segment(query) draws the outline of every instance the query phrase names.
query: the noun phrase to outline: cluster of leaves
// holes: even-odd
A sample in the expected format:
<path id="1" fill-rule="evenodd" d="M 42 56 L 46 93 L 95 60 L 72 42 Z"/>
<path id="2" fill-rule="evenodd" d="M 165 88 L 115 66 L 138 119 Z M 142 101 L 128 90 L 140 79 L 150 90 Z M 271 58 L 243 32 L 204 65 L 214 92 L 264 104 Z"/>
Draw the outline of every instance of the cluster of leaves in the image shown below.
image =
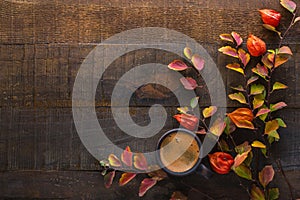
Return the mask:
<path id="1" fill-rule="evenodd" d="M 104 160 L 100 161 L 100 165 L 105 169 L 101 172 L 104 177 L 104 184 L 106 188 L 110 188 L 112 184 L 117 170 L 123 168 L 124 171 L 125 167 L 127 172 L 123 172 L 119 180 L 119 186 L 123 186 L 130 182 L 131 180 L 135 178 L 137 174 L 140 173 L 145 173 L 145 171 L 152 171 L 148 173 L 148 177 L 143 179 L 140 185 L 139 190 L 139 196 L 141 197 L 151 188 L 158 182 L 166 178 L 167 174 L 156 166 L 148 166 L 146 158 L 143 153 L 133 153 L 128 145 L 121 155 L 121 161 L 116 155 L 112 154 L 108 155 L 108 160 Z M 135 170 L 132 170 L 134 166 Z M 137 169 L 138 173 L 136 173 Z"/>

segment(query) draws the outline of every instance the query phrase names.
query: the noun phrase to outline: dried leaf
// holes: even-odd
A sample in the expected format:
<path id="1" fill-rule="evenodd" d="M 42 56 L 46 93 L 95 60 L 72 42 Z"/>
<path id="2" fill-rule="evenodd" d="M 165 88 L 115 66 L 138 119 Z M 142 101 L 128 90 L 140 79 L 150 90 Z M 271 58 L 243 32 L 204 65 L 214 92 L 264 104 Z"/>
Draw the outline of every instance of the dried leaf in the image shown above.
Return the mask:
<path id="1" fill-rule="evenodd" d="M 247 104 L 245 97 L 243 94 L 244 93 L 239 92 L 237 93 L 229 94 L 228 96 L 231 100 L 235 100 L 243 104 Z"/>
<path id="2" fill-rule="evenodd" d="M 255 76 L 253 76 L 249 78 L 247 82 L 247 85 L 249 85 L 257 80 L 258 80 L 259 77 Z"/>
<path id="3" fill-rule="evenodd" d="M 271 104 L 270 107 L 271 112 L 281 109 L 287 106 L 288 105 L 284 102 L 279 102 L 275 104 Z"/>
<path id="4" fill-rule="evenodd" d="M 125 185 L 133 179 L 136 175 L 135 173 L 126 173 L 128 172 L 122 174 L 120 179 L 119 180 L 119 186 L 123 186 Z"/>
<path id="5" fill-rule="evenodd" d="M 254 185 L 253 184 L 251 191 L 251 200 L 265 200 L 265 197 L 263 191 L 258 187 Z"/>
<path id="6" fill-rule="evenodd" d="M 289 88 L 287 86 L 279 82 L 275 82 L 273 86 L 273 90 L 277 90 Z"/>
<path id="7" fill-rule="evenodd" d="M 174 191 L 170 199 L 171 200 L 188 200 L 188 198 L 183 194 L 179 191 L 175 191 L 175 193 Z"/>
<path id="8" fill-rule="evenodd" d="M 235 32 L 232 32 L 231 34 L 235 41 L 238 47 L 239 46 L 242 44 L 243 40 L 239 34 Z"/>
<path id="9" fill-rule="evenodd" d="M 265 88 L 263 85 L 259 84 L 252 84 L 250 89 L 250 93 L 251 95 L 255 95 L 262 94 L 264 92 Z"/>
<path id="10" fill-rule="evenodd" d="M 218 51 L 222 52 L 224 54 L 232 57 L 239 58 L 238 55 L 237 50 L 233 48 L 230 46 L 225 46 L 218 49 Z"/>
<path id="11" fill-rule="evenodd" d="M 290 0 L 280 0 L 280 4 L 285 8 L 292 13 L 294 13 L 294 12 L 296 9 L 296 3 Z"/>
<path id="12" fill-rule="evenodd" d="M 262 94 L 258 94 L 260 95 L 255 95 L 252 104 L 253 102 L 253 109 L 256 109 L 261 107 L 264 103 L 264 98 Z"/>
<path id="13" fill-rule="evenodd" d="M 185 89 L 189 90 L 193 90 L 198 86 L 196 80 L 192 79 L 194 78 L 188 77 L 184 77 L 180 78 L 180 81 L 183 85 Z"/>
<path id="14" fill-rule="evenodd" d="M 264 188 L 272 181 L 275 173 L 273 168 L 272 165 L 267 165 L 267 167 L 266 165 L 260 173 L 259 171 L 259 180 L 261 184 Z"/>
<path id="15" fill-rule="evenodd" d="M 133 152 L 132 154 L 131 150 L 129 146 L 127 146 L 121 155 L 121 159 L 124 164 L 130 167 L 132 166 L 132 158 Z"/>
<path id="16" fill-rule="evenodd" d="M 279 190 L 278 188 L 271 188 L 268 190 L 269 194 L 269 199 L 271 200 L 275 200 L 279 198 L 279 193 L 280 195 Z"/>
<path id="17" fill-rule="evenodd" d="M 115 167 L 121 167 L 121 161 L 117 158 L 118 157 L 113 154 L 110 154 L 108 158 L 109 164 L 110 166 Z"/>
<path id="18" fill-rule="evenodd" d="M 267 108 L 261 108 L 257 113 L 255 117 L 261 116 L 261 115 L 269 113 L 271 110 Z"/>
<path id="19" fill-rule="evenodd" d="M 161 169 L 159 169 L 159 166 L 156 166 L 156 170 L 149 172 L 148 174 L 151 178 L 155 180 L 160 181 L 168 177 L 168 175 Z M 151 166 L 150 169 L 151 171 Z"/>
<path id="20" fill-rule="evenodd" d="M 265 126 L 265 130 L 264 132 L 265 134 L 269 134 L 274 131 L 276 131 L 279 127 L 278 121 L 276 120 L 273 120 L 266 122 Z"/>
<path id="21" fill-rule="evenodd" d="M 293 54 L 291 50 L 288 46 L 282 46 L 278 51 L 277 55 L 278 54 L 282 54 L 293 55 Z"/>
<path id="22" fill-rule="evenodd" d="M 169 64 L 168 67 L 170 69 L 177 71 L 182 71 L 188 68 L 188 67 L 183 61 L 179 60 L 175 60 Z"/>
<path id="23" fill-rule="evenodd" d="M 112 171 L 108 173 L 104 176 L 104 184 L 105 188 L 110 188 L 112 184 L 113 180 L 115 176 L 115 170 Z"/>
<path id="24" fill-rule="evenodd" d="M 250 58 L 250 54 L 247 53 L 247 52 L 240 48 L 239 50 L 238 48 L 238 54 L 240 59 L 244 66 L 247 66 L 248 62 L 249 64 Z"/>
<path id="25" fill-rule="evenodd" d="M 144 195 L 145 193 L 157 183 L 157 181 L 151 178 L 145 178 L 141 183 L 141 184 L 139 188 L 139 197 L 145 196 Z"/>
<path id="26" fill-rule="evenodd" d="M 235 173 L 242 178 L 244 178 L 248 180 L 252 180 L 252 175 L 250 169 L 246 166 L 242 164 L 235 168 L 232 168 Z"/>
<path id="27" fill-rule="evenodd" d="M 220 37 L 220 39 L 224 41 L 228 41 L 234 43 L 234 41 L 231 35 L 232 34 L 222 34 L 218 36 Z"/>
<path id="28" fill-rule="evenodd" d="M 239 91 L 244 92 L 245 90 L 242 85 L 238 85 L 237 87 L 230 87 L 233 89 Z"/>
<path id="29" fill-rule="evenodd" d="M 261 142 L 257 140 L 255 141 L 253 141 L 251 145 L 252 147 L 261 148 L 266 148 L 266 145 Z"/>
<path id="30" fill-rule="evenodd" d="M 230 113 L 228 115 L 232 121 L 237 127 L 241 128 L 254 129 L 254 126 L 251 121 L 253 120 L 253 114 L 251 110 L 247 108 L 239 108 Z"/>
<path id="31" fill-rule="evenodd" d="M 281 127 L 285 127 L 283 128 L 287 127 L 287 126 L 284 121 L 280 118 L 276 118 L 277 121 L 279 126 Z"/>
<path id="32" fill-rule="evenodd" d="M 263 62 L 264 66 L 265 66 L 270 69 L 274 68 L 273 67 L 273 60 L 271 60 L 269 59 L 270 55 L 270 53 L 268 53 L 264 55 L 261 60 Z"/>
<path id="33" fill-rule="evenodd" d="M 146 158 L 145 157 L 143 153 L 136 153 L 134 156 L 134 164 L 135 168 L 139 169 L 140 170 L 147 170 L 148 167 Z"/>
<path id="34" fill-rule="evenodd" d="M 193 55 L 191 60 L 195 68 L 199 71 L 201 71 L 204 67 L 204 63 L 205 63 L 204 59 L 202 59 L 199 55 L 195 54 L 196 55 Z"/>
<path id="35" fill-rule="evenodd" d="M 184 50 L 184 55 L 187 57 L 185 58 L 191 59 L 192 57 L 192 51 L 189 47 L 185 47 Z"/>
<path id="36" fill-rule="evenodd" d="M 237 63 L 234 63 L 226 65 L 226 68 L 236 71 L 244 75 L 244 70 L 239 66 L 241 65 Z"/>
<path id="37" fill-rule="evenodd" d="M 190 104 L 190 105 L 193 110 L 196 106 L 197 107 L 199 99 L 199 97 L 195 97 L 191 99 Z"/>
<path id="38" fill-rule="evenodd" d="M 210 117 L 216 113 L 217 109 L 217 107 L 215 106 L 210 106 L 208 107 L 203 109 L 202 113 L 204 118 L 206 118 Z"/>
<path id="39" fill-rule="evenodd" d="M 210 128 L 209 132 L 210 131 L 213 134 L 219 137 L 223 132 L 226 126 L 226 123 L 221 118 L 217 118 L 214 122 Z"/>

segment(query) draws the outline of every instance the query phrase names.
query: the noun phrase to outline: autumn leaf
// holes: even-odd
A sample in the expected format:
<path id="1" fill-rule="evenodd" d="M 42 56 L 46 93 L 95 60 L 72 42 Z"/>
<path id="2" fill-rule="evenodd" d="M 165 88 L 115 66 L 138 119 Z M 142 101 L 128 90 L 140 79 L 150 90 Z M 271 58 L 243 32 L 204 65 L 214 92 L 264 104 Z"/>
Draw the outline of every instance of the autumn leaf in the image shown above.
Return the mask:
<path id="1" fill-rule="evenodd" d="M 266 77 L 267 75 L 268 77 L 268 71 L 267 67 L 266 67 L 263 65 L 257 64 L 255 68 L 252 68 L 252 72 L 256 74 L 265 79 Z"/>
<path id="2" fill-rule="evenodd" d="M 121 155 L 121 159 L 124 164 L 130 167 L 132 166 L 132 155 L 133 155 L 129 146 L 127 146 Z"/>
<path id="3" fill-rule="evenodd" d="M 241 128 L 254 129 L 254 126 L 251 121 L 252 121 L 254 117 L 252 111 L 250 109 L 246 108 L 239 108 L 230 113 L 228 115 L 233 123 L 238 127 Z"/>
<path id="4" fill-rule="evenodd" d="M 265 129 L 264 133 L 266 134 L 270 134 L 271 132 L 276 131 L 279 127 L 278 121 L 276 120 L 272 120 L 267 122 L 266 121 Z"/>
<path id="5" fill-rule="evenodd" d="M 197 107 L 199 99 L 199 97 L 195 97 L 191 99 L 190 104 L 190 105 L 193 110 L 196 106 Z"/>
<path id="6" fill-rule="evenodd" d="M 240 154 L 237 154 L 235 158 L 234 159 L 234 163 L 233 167 L 235 168 L 241 165 L 245 160 L 248 156 L 249 152 L 251 152 L 251 145 L 250 148 L 246 151 Z"/>
<path id="7" fill-rule="evenodd" d="M 115 167 L 121 167 L 121 161 L 117 158 L 118 157 L 113 154 L 110 154 L 108 158 L 109 164 L 110 166 Z"/>
<path id="8" fill-rule="evenodd" d="M 253 76 L 249 78 L 247 82 L 247 85 L 249 85 L 259 79 L 259 77 L 257 76 Z"/>
<path id="9" fill-rule="evenodd" d="M 240 48 L 239 50 L 238 48 L 238 53 L 240 61 L 242 62 L 245 67 L 246 67 L 250 60 L 250 54 L 246 53 L 246 51 L 244 51 L 244 50 Z"/>
<path id="10" fill-rule="evenodd" d="M 189 108 L 187 107 L 180 107 L 176 109 L 181 113 L 186 114 L 187 114 L 187 113 L 189 110 Z"/>
<path id="11" fill-rule="evenodd" d="M 269 194 L 269 199 L 271 200 L 275 200 L 279 198 L 279 189 L 277 188 L 271 188 L 268 190 Z"/>
<path id="12" fill-rule="evenodd" d="M 262 94 L 258 94 L 260 95 L 255 95 L 252 103 L 253 105 L 253 109 L 256 109 L 261 107 L 264 103 L 264 98 Z"/>
<path id="13" fill-rule="evenodd" d="M 296 9 L 296 3 L 290 0 L 280 0 L 280 4 L 285 8 L 292 13 L 294 13 L 294 12 Z"/>
<path id="14" fill-rule="evenodd" d="M 202 113 L 204 118 L 206 118 L 210 117 L 216 113 L 217 109 L 217 107 L 215 106 L 210 106 L 208 107 L 203 109 Z"/>
<path id="15" fill-rule="evenodd" d="M 251 191 L 251 200 L 265 200 L 265 197 L 263 191 L 258 187 L 254 185 L 253 184 Z"/>
<path id="16" fill-rule="evenodd" d="M 145 178 L 141 183 L 141 184 L 139 188 L 139 197 L 145 196 L 144 195 L 145 193 L 157 183 L 157 181 L 151 178 Z"/>
<path id="17" fill-rule="evenodd" d="M 192 79 L 194 78 L 188 77 L 182 77 L 181 79 L 180 77 L 180 82 L 182 83 L 185 89 L 189 90 L 193 90 L 198 86 L 196 80 Z"/>
<path id="18" fill-rule="evenodd" d="M 244 178 L 248 180 L 252 180 L 252 175 L 250 169 L 246 166 L 242 164 L 235 168 L 232 168 L 233 170 L 239 177 Z"/>
<path id="19" fill-rule="evenodd" d="M 224 54 L 232 57 L 239 58 L 238 55 L 237 50 L 233 48 L 230 46 L 225 46 L 220 48 L 219 47 L 218 51 L 223 53 Z"/>
<path id="20" fill-rule="evenodd" d="M 175 193 L 174 191 L 170 199 L 171 200 L 188 200 L 187 196 L 186 196 L 179 191 L 175 191 Z"/>
<path id="21" fill-rule="evenodd" d="M 275 82 L 273 86 L 273 91 L 276 90 L 284 89 L 289 88 L 287 86 L 279 82 Z"/>
<path id="22" fill-rule="evenodd" d="M 214 122 L 210 128 L 210 132 L 215 135 L 219 137 L 223 132 L 226 126 L 226 123 L 221 118 L 217 118 Z"/>
<path id="23" fill-rule="evenodd" d="M 239 66 L 241 65 L 237 63 L 234 63 L 226 65 L 226 68 L 230 69 L 234 71 L 236 71 L 244 75 L 244 70 Z"/>
<path id="24" fill-rule="evenodd" d="M 251 145 L 252 147 L 261 148 L 266 148 L 266 145 L 261 142 L 257 140 L 255 141 L 253 141 Z"/>
<path id="25" fill-rule="evenodd" d="M 105 188 L 110 188 L 112 184 L 113 180 L 115 176 L 115 170 L 112 171 L 108 173 L 104 176 L 104 182 Z"/>
<path id="26" fill-rule="evenodd" d="M 273 60 L 271 60 L 269 59 L 270 55 L 269 53 L 268 53 L 264 55 L 261 60 L 263 62 L 264 66 L 265 66 L 270 69 L 274 68 L 273 67 Z"/>
<path id="27" fill-rule="evenodd" d="M 133 179 L 136 175 L 135 173 L 126 173 L 128 172 L 122 174 L 120 179 L 119 180 L 119 184 L 120 186 L 124 186 L 125 185 Z"/>
<path id="28" fill-rule="evenodd" d="M 230 87 L 234 90 L 235 90 L 239 91 L 244 92 L 245 90 L 242 85 L 239 85 L 235 87 Z"/>
<path id="29" fill-rule="evenodd" d="M 177 71 L 182 71 L 188 68 L 188 67 L 183 61 L 179 60 L 175 60 L 169 64 L 168 67 L 170 69 Z"/>
<path id="30" fill-rule="evenodd" d="M 255 117 L 261 116 L 261 115 L 269 113 L 271 110 L 267 108 L 261 108 L 257 113 Z"/>
<path id="31" fill-rule="evenodd" d="M 143 153 L 136 153 L 134 156 L 134 164 L 135 168 L 139 169 L 140 170 L 147 170 L 148 167 L 146 158 L 145 157 Z"/>
<path id="32" fill-rule="evenodd" d="M 225 130 L 224 128 L 224 132 L 227 134 L 230 134 L 236 130 L 236 126 L 234 124 L 230 119 L 229 117 L 226 117 L 224 121 L 225 121 L 226 125 Z"/>
<path id="33" fill-rule="evenodd" d="M 261 184 L 264 188 L 272 181 L 275 173 L 273 168 L 272 165 L 267 165 L 267 167 L 266 165 L 260 173 L 259 171 L 259 180 Z"/>
<path id="34" fill-rule="evenodd" d="M 265 87 L 263 85 L 259 84 L 252 84 L 250 90 L 250 94 L 253 95 L 262 94 L 265 89 Z"/>
<path id="35" fill-rule="evenodd" d="M 160 166 L 156 166 L 155 168 L 156 169 L 152 171 L 152 168 L 150 165 L 149 169 L 151 172 L 148 173 L 148 177 L 149 176 L 153 179 L 159 181 L 160 181 L 168 177 L 168 175 L 163 170 L 158 167 Z"/>
<path id="36" fill-rule="evenodd" d="M 251 146 L 250 146 L 248 141 L 243 142 L 242 144 L 238 145 L 235 147 L 235 151 L 239 154 L 242 154 L 243 153 L 251 150 Z"/>
<path id="37" fill-rule="evenodd" d="M 235 32 L 232 32 L 231 35 L 234 39 L 238 47 L 239 46 L 242 44 L 243 40 L 239 34 Z"/>
<path id="38" fill-rule="evenodd" d="M 270 107 L 271 112 L 273 112 L 277 110 L 281 109 L 287 106 L 288 105 L 284 102 L 279 102 L 275 104 L 271 104 Z"/>
<path id="39" fill-rule="evenodd" d="M 299 17 L 295 18 L 295 19 L 293 23 L 294 24 L 300 21 L 300 17 Z"/>
<path id="40" fill-rule="evenodd" d="M 189 47 L 185 47 L 184 50 L 184 55 L 187 57 L 185 58 L 191 59 L 192 57 L 192 51 Z"/>
<path id="41" fill-rule="evenodd" d="M 199 71 L 201 71 L 204 67 L 204 63 L 205 63 L 204 59 L 202 59 L 199 55 L 195 54 L 196 55 L 193 55 L 191 60 L 195 68 Z"/>
<path id="42" fill-rule="evenodd" d="M 231 100 L 235 100 L 243 104 L 247 104 L 245 97 L 243 94 L 244 93 L 239 92 L 237 93 L 229 94 L 228 96 Z"/>
<path id="43" fill-rule="evenodd" d="M 234 43 L 234 41 L 231 35 L 232 34 L 222 34 L 218 36 L 220 37 L 220 39 L 224 41 L 228 41 Z"/>
<path id="44" fill-rule="evenodd" d="M 283 128 L 287 127 L 287 126 L 284 121 L 280 118 L 276 118 L 277 121 L 279 126 L 281 127 L 285 127 Z"/>

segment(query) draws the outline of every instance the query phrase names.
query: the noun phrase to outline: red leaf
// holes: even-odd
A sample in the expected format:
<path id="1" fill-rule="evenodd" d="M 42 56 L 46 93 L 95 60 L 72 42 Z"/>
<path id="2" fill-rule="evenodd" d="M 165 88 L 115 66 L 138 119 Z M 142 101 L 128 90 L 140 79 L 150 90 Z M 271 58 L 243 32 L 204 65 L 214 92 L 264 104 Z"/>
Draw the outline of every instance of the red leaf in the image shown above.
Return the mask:
<path id="1" fill-rule="evenodd" d="M 106 188 L 110 188 L 112 184 L 113 180 L 115 176 L 115 171 L 112 171 L 108 173 L 104 176 L 104 184 Z"/>
<path id="2" fill-rule="evenodd" d="M 272 165 L 267 165 L 267 167 L 266 165 L 260 173 L 259 171 L 259 180 L 263 187 L 266 187 L 273 179 L 275 173 L 273 168 Z"/>
<path id="3" fill-rule="evenodd" d="M 287 106 L 288 105 L 284 102 L 279 102 L 275 104 L 272 104 L 270 105 L 270 109 L 272 112 L 280 109 Z"/>
<path id="4" fill-rule="evenodd" d="M 144 195 L 145 193 L 157 183 L 157 181 L 151 178 L 145 178 L 141 183 L 139 190 L 139 197 L 145 196 Z"/>
<path id="5" fill-rule="evenodd" d="M 205 62 L 199 55 L 195 54 L 196 55 L 193 55 L 191 60 L 195 68 L 199 71 L 200 71 L 204 68 L 204 64 Z"/>
<path id="6" fill-rule="evenodd" d="M 121 176 L 120 180 L 119 178 L 119 184 L 120 186 L 124 186 L 125 185 L 133 179 L 136 175 L 135 173 L 123 173 Z"/>
<path id="7" fill-rule="evenodd" d="M 269 113 L 271 110 L 266 108 L 261 108 L 263 109 L 260 109 L 257 113 L 255 117 L 257 117 L 261 115 Z"/>
<path id="8" fill-rule="evenodd" d="M 115 167 L 121 167 L 121 162 L 114 154 L 110 154 L 108 158 L 108 159 L 110 166 Z"/>
<path id="9" fill-rule="evenodd" d="M 291 50 L 288 46 L 283 46 L 278 50 L 278 54 L 284 54 L 293 55 L 293 54 Z"/>
<path id="10" fill-rule="evenodd" d="M 127 146 L 123 152 L 121 156 L 121 159 L 124 164 L 128 166 L 132 166 L 132 155 L 133 155 L 129 146 Z"/>
<path id="11" fill-rule="evenodd" d="M 177 71 L 182 71 L 188 68 L 188 67 L 183 61 L 179 60 L 175 60 L 169 64 L 168 67 L 170 69 Z"/>
<path id="12" fill-rule="evenodd" d="M 231 34 L 235 41 L 238 47 L 239 46 L 242 44 L 243 40 L 239 34 L 235 32 L 232 32 Z"/>
<path id="13" fill-rule="evenodd" d="M 195 130 L 197 127 L 199 123 L 199 119 L 196 116 L 188 114 L 185 114 L 181 113 L 183 114 L 178 114 L 173 116 L 182 126 L 190 130 Z"/>
<path id="14" fill-rule="evenodd" d="M 146 158 L 145 158 L 144 154 L 140 153 L 136 153 L 134 156 L 134 164 L 135 168 L 139 169 L 140 170 L 147 170 L 148 167 Z"/>
<path id="15" fill-rule="evenodd" d="M 240 48 L 238 51 L 238 54 L 240 59 L 244 66 L 247 66 L 248 62 L 249 64 L 250 59 L 250 55 L 244 51 L 244 50 Z"/>
<path id="16" fill-rule="evenodd" d="M 193 90 L 198 86 L 197 83 L 193 78 L 189 77 L 184 77 L 180 78 L 181 83 L 182 83 L 185 88 L 185 89 L 189 90 Z"/>
<path id="17" fill-rule="evenodd" d="M 296 9 L 296 3 L 290 0 L 281 0 L 280 3 L 282 6 L 292 13 L 294 13 L 294 12 Z"/>
<path id="18" fill-rule="evenodd" d="M 236 50 L 237 49 L 235 49 L 230 46 L 225 46 L 220 48 L 217 50 L 223 53 L 223 54 L 237 58 L 238 58 L 238 54 Z"/>

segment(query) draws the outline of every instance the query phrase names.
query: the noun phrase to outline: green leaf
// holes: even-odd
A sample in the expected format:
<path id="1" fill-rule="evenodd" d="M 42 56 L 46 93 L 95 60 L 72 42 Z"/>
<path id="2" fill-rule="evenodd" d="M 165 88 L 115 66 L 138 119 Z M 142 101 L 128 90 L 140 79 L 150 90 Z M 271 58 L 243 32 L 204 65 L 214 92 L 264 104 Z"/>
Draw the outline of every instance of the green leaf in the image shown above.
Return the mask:
<path id="1" fill-rule="evenodd" d="M 275 200 L 279 198 L 279 193 L 280 195 L 279 190 L 278 188 L 271 188 L 268 190 L 269 194 L 269 199 L 271 200 Z"/>
<path id="2" fill-rule="evenodd" d="M 247 66 L 248 62 L 249 64 L 250 58 L 250 54 L 247 53 L 247 52 L 240 48 L 239 50 L 238 48 L 238 53 L 240 61 L 242 62 L 244 66 Z"/>
<path id="3" fill-rule="evenodd" d="M 196 69 L 199 71 L 201 71 L 204 67 L 204 63 L 205 63 L 204 59 L 202 59 L 199 55 L 195 54 L 194 56 L 193 54 L 191 61 Z"/>
<path id="4" fill-rule="evenodd" d="M 253 109 L 256 109 L 261 107 L 264 103 L 264 96 L 261 94 L 257 94 L 259 95 L 255 95 L 252 104 L 253 102 Z"/>
<path id="5" fill-rule="evenodd" d="M 223 53 L 224 54 L 232 57 L 239 58 L 238 55 L 237 50 L 233 48 L 230 46 L 225 46 L 220 48 L 219 47 L 218 51 Z"/>
<path id="6" fill-rule="evenodd" d="M 222 34 L 218 36 L 220 37 L 220 39 L 224 41 L 228 41 L 234 43 L 234 41 L 231 35 L 232 34 Z"/>
<path id="7" fill-rule="evenodd" d="M 225 121 L 226 125 L 224 132 L 227 134 L 230 134 L 236 130 L 236 126 L 234 124 L 230 119 L 229 117 L 226 117 L 224 121 Z"/>
<path id="8" fill-rule="evenodd" d="M 261 184 L 264 188 L 272 181 L 275 173 L 273 168 L 272 165 L 267 165 L 261 170 L 263 171 L 259 172 L 259 180 Z"/>
<path id="9" fill-rule="evenodd" d="M 250 167 L 251 163 L 253 159 L 253 155 L 252 151 L 250 152 L 249 152 L 248 156 L 243 163 L 247 166 Z"/>
<path id="10" fill-rule="evenodd" d="M 259 118 L 263 121 L 265 121 L 268 115 L 269 114 L 262 114 L 264 115 L 260 115 Z M 264 104 L 262 107 L 263 108 L 267 108 Z"/>
<path id="11" fill-rule="evenodd" d="M 283 128 L 287 127 L 287 126 L 284 121 L 280 118 L 276 118 L 277 121 L 279 126 L 281 127 L 285 127 Z"/>
<path id="12" fill-rule="evenodd" d="M 239 66 L 241 65 L 237 63 L 234 63 L 226 65 L 226 68 L 236 71 L 244 75 L 244 70 Z"/>
<path id="13" fill-rule="evenodd" d="M 244 92 L 245 90 L 242 85 L 238 85 L 237 87 L 230 87 L 233 89 L 239 91 Z"/>
<path id="14" fill-rule="evenodd" d="M 267 108 L 261 108 L 257 113 L 255 117 L 256 117 L 269 113 L 271 110 Z"/>
<path id="15" fill-rule="evenodd" d="M 262 94 L 265 89 L 265 87 L 263 85 L 259 84 L 252 84 L 250 90 L 250 94 L 253 95 Z"/>
<path id="16" fill-rule="evenodd" d="M 234 39 L 238 47 L 239 46 L 242 44 L 243 40 L 239 34 L 235 32 L 232 32 L 231 35 Z"/>
<path id="17" fill-rule="evenodd" d="M 245 97 L 241 92 L 239 92 L 237 93 L 229 94 L 228 96 L 231 100 L 235 100 L 243 104 L 247 104 Z"/>
<path id="18" fill-rule="evenodd" d="M 199 97 L 195 97 L 191 99 L 190 104 L 190 105 L 193 110 L 196 106 L 197 107 L 199 99 Z"/>
<path id="19" fill-rule="evenodd" d="M 265 196 L 262 190 L 258 187 L 254 185 L 253 184 L 251 191 L 251 200 L 265 200 Z"/>
<path id="20" fill-rule="evenodd" d="M 262 154 L 266 157 L 264 158 L 268 158 L 267 153 L 267 149 L 265 148 L 263 149 L 261 149 Z"/>
<path id="21" fill-rule="evenodd" d="M 257 76 L 253 76 L 249 78 L 247 82 L 247 85 L 249 85 L 257 80 L 258 80 L 259 77 Z"/>
<path id="22" fill-rule="evenodd" d="M 289 88 L 287 86 L 279 82 L 275 82 L 273 86 L 273 90 L 277 90 Z"/>
<path id="23" fill-rule="evenodd" d="M 280 3 L 282 6 L 292 13 L 294 13 L 294 12 L 296 9 L 296 3 L 290 0 L 281 0 Z"/>
<path id="24" fill-rule="evenodd" d="M 291 50 L 288 46 L 282 46 L 278 51 L 277 55 L 278 54 L 282 54 L 293 55 L 293 54 Z"/>
<path id="25" fill-rule="evenodd" d="M 273 131 L 276 131 L 279 127 L 278 121 L 276 120 L 272 120 L 267 122 L 266 121 L 264 134 L 269 134 Z"/>
<path id="26" fill-rule="evenodd" d="M 271 112 L 273 112 L 277 110 L 281 109 L 287 106 L 288 105 L 284 102 L 279 102 L 275 104 L 271 104 L 270 107 Z"/>
<path id="27" fill-rule="evenodd" d="M 186 58 L 191 59 L 193 54 L 192 55 L 192 51 L 189 47 L 185 47 L 184 50 L 184 54 Z"/>
<path id="28" fill-rule="evenodd" d="M 252 175 L 250 169 L 246 166 L 242 164 L 235 168 L 232 168 L 235 173 L 242 178 L 244 178 L 248 180 L 252 180 Z"/>
<path id="29" fill-rule="evenodd" d="M 280 138 L 280 137 L 277 131 L 273 130 L 275 131 L 271 131 L 268 135 L 270 137 L 276 138 L 275 139 L 277 142 Z"/>
<path id="30" fill-rule="evenodd" d="M 217 107 L 215 106 L 211 106 L 209 107 L 208 107 L 204 109 L 203 109 L 202 113 L 204 118 L 206 118 L 210 117 L 214 114 L 216 113 L 217 109 Z"/>

